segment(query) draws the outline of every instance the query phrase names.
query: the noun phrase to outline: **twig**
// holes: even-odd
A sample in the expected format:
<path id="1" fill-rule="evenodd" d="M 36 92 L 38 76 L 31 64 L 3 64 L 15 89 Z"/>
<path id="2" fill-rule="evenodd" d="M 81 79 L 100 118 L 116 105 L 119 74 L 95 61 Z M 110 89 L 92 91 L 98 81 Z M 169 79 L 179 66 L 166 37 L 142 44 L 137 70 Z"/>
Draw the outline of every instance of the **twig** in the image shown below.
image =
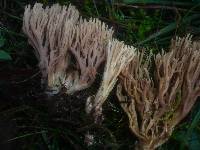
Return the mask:
<path id="1" fill-rule="evenodd" d="M 56 118 L 52 119 L 52 121 L 57 122 L 61 122 L 69 124 L 74 125 L 74 126 L 78 124 L 79 123 L 77 123 L 73 121 L 68 120 L 61 118 Z"/>
<path id="2" fill-rule="evenodd" d="M 25 79 L 21 81 L 15 82 L 13 80 L 12 84 L 18 84 L 26 82 L 32 79 L 37 76 L 40 72 L 39 70 L 38 72 L 37 72 L 31 76 L 26 79 Z"/>
<path id="3" fill-rule="evenodd" d="M 8 16 L 9 17 L 19 21 L 22 22 L 23 19 L 19 17 L 13 15 L 5 11 L 1 10 L 0 11 L 0 12 Z"/>
<path id="4" fill-rule="evenodd" d="M 114 6 L 123 7 L 127 7 L 132 8 L 139 9 L 143 8 L 141 9 L 160 9 L 175 10 L 173 11 L 177 12 L 177 10 L 184 11 L 188 11 L 188 9 L 178 8 L 173 6 L 159 5 L 155 4 L 157 5 L 153 4 L 155 5 L 151 4 L 141 5 L 129 5 L 121 3 L 114 3 Z"/>
<path id="5" fill-rule="evenodd" d="M 39 134 L 41 134 L 46 132 L 48 131 L 38 131 L 40 132 L 35 132 L 26 134 L 16 137 L 15 137 L 11 139 L 7 140 L 7 142 L 9 142 L 23 138 L 34 135 Z"/>

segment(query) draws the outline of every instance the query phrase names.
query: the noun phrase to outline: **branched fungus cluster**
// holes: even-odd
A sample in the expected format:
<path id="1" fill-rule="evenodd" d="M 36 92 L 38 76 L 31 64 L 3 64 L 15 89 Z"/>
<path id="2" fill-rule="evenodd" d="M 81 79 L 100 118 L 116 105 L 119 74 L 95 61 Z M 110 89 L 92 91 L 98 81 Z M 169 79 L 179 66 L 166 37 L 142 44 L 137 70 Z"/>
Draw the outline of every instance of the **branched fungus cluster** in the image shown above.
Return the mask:
<path id="1" fill-rule="evenodd" d="M 92 96 L 87 99 L 86 110 L 86 112 L 91 113 L 92 111 L 95 121 L 96 122 L 98 122 L 102 120 L 100 119 L 99 121 L 99 117 L 102 117 L 102 106 L 111 91 L 115 85 L 117 81 L 118 76 L 122 70 L 133 58 L 135 54 L 135 49 L 134 47 L 125 45 L 123 42 L 120 42 L 116 40 L 113 40 L 109 42 L 107 52 L 107 58 L 103 76 L 102 82 L 100 87 L 96 95 L 97 96 Z"/>
<path id="2" fill-rule="evenodd" d="M 70 72 L 65 81 L 65 86 L 68 90 L 67 89 L 68 93 L 72 93 L 75 91 L 79 91 L 88 87 L 94 82 L 97 72 L 97 70 L 101 64 L 105 61 L 108 42 L 112 39 L 112 35 L 113 33 L 112 29 L 108 29 L 107 25 L 99 20 L 97 19 L 91 19 L 88 21 L 81 19 L 75 27 L 75 34 L 74 41 L 71 46 L 70 48 L 71 54 L 75 57 L 76 61 L 76 70 L 72 72 Z"/>
<path id="3" fill-rule="evenodd" d="M 117 87 L 117 95 L 122 107 L 127 114 L 129 119 L 129 126 L 133 133 L 138 137 L 139 141 L 137 148 L 140 149 L 145 149 L 149 150 L 154 149 L 166 142 L 171 134 L 174 128 L 190 111 L 200 93 L 200 48 L 197 42 L 192 42 L 190 34 L 184 38 L 177 38 L 173 40 L 169 52 L 165 53 L 157 54 L 154 59 L 155 67 L 151 68 L 148 62 L 143 62 L 142 58 L 142 54 L 138 54 L 124 70 L 120 73 L 120 82 Z M 153 70 L 153 78 L 151 78 L 151 70 Z"/>
<path id="4" fill-rule="evenodd" d="M 32 8 L 29 4 L 25 9 L 23 21 L 23 29 L 24 33 L 28 36 L 29 42 L 34 48 L 37 57 L 39 61 L 40 69 L 42 73 L 42 82 L 47 84 L 47 86 L 51 91 L 51 93 L 55 93 L 59 92 L 62 87 L 65 87 L 67 94 L 71 94 L 77 91 L 79 91 L 88 87 L 94 82 L 98 68 L 101 64 L 106 58 L 106 50 L 108 42 L 112 38 L 113 30 L 108 28 L 108 26 L 104 23 L 97 19 L 90 19 L 88 22 L 86 19 L 82 19 L 79 15 L 79 13 L 74 6 L 69 5 L 68 7 L 56 4 L 49 7 L 43 8 L 43 4 L 37 3 Z M 71 61 L 75 57 L 75 62 Z"/>
<path id="5" fill-rule="evenodd" d="M 70 94 L 88 88 L 94 82 L 99 67 L 105 61 L 104 73 L 100 87 L 96 95 L 89 97 L 86 102 L 86 112 L 94 117 L 95 124 L 102 122 L 102 106 L 105 101 L 119 79 L 116 93 L 122 107 L 128 116 L 130 129 L 137 137 L 139 141 L 136 145 L 136 149 L 141 149 L 150 150 L 155 149 L 167 141 L 175 127 L 190 111 L 200 93 L 200 42 L 196 41 L 192 42 L 192 36 L 188 35 L 183 38 L 177 37 L 171 41 L 171 45 L 168 52 L 162 52 L 154 56 L 153 61 L 143 58 L 143 53 L 139 52 L 132 46 L 128 46 L 121 42 L 113 38 L 113 30 L 108 28 L 108 26 L 100 20 L 92 18 L 88 20 L 82 18 L 74 6 L 70 5 L 67 7 L 56 4 L 49 7 L 44 7 L 41 3 L 36 3 L 32 9 L 30 5 L 26 6 L 23 21 L 23 32 L 27 35 L 29 43 L 35 50 L 35 54 L 39 61 L 39 65 L 42 75 L 42 84 L 46 85 L 50 90 L 51 94 L 57 93 L 64 87 L 65 93 Z"/>
<path id="6" fill-rule="evenodd" d="M 51 89 L 56 91 L 64 81 L 65 77 L 65 73 L 69 65 L 69 60 L 70 58 L 68 50 L 71 45 L 73 40 L 74 34 L 73 30 L 72 30 L 78 21 L 79 17 L 79 12 L 75 8 L 75 7 L 70 5 L 69 7 L 63 6 L 56 4 L 50 7 L 43 8 L 43 4 L 37 3 L 32 8 L 29 4 L 25 9 L 23 21 L 23 29 L 24 33 L 28 36 L 28 40 L 30 44 L 34 47 L 36 55 L 39 61 L 39 65 L 42 75 L 42 83 L 47 84 Z"/>

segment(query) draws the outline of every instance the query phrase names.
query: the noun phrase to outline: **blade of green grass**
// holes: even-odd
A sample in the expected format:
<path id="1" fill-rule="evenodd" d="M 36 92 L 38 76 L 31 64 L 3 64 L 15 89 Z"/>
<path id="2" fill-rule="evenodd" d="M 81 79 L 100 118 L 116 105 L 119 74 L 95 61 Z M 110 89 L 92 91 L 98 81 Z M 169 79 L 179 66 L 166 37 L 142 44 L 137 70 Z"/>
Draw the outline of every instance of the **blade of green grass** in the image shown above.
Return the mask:
<path id="1" fill-rule="evenodd" d="M 200 120 L 200 110 L 199 110 L 192 121 L 191 125 L 189 125 L 189 127 L 185 133 L 184 131 L 184 136 L 182 136 L 179 134 L 178 133 L 175 137 L 179 139 L 181 143 L 180 145 L 180 149 L 182 150 L 186 147 L 185 146 L 189 144 L 189 143 L 193 145 L 194 143 L 196 144 L 200 144 L 199 142 L 194 140 L 194 139 L 191 141 L 192 136 L 195 136 L 193 135 L 198 133 L 194 132 L 195 128 L 197 128 L 199 124 Z"/>
<path id="2" fill-rule="evenodd" d="M 11 139 L 7 140 L 7 142 L 9 142 L 23 138 L 24 138 L 34 135 L 39 134 L 41 134 L 48 131 L 39 131 L 41 132 L 37 132 L 25 134 Z"/>
<path id="3" fill-rule="evenodd" d="M 195 3 L 193 2 L 184 2 L 178 1 L 180 2 L 176 1 L 172 1 L 160 0 L 123 0 L 122 2 L 126 4 L 155 4 L 170 5 L 175 5 L 182 6 L 195 5 Z"/>
<path id="4" fill-rule="evenodd" d="M 3 33 L 7 33 L 11 35 L 20 37 L 25 38 L 26 36 L 22 34 L 14 32 L 15 31 L 8 30 L 8 29 L 4 27 L 5 28 L 0 27 L 0 31 Z"/>
<path id="5" fill-rule="evenodd" d="M 167 26 L 163 28 L 158 32 L 155 33 L 151 35 L 146 39 L 145 40 L 138 43 L 138 45 L 141 45 L 150 41 L 160 36 L 170 32 L 176 29 L 177 25 L 177 22 L 174 22 L 172 23 Z M 185 18 L 184 17 L 180 25 L 183 24 L 190 22 L 193 20 L 200 18 L 200 15 L 199 14 L 196 14 L 189 16 Z"/>
<path id="6" fill-rule="evenodd" d="M 7 61 L 12 60 L 12 58 L 9 53 L 5 52 L 7 51 L 0 50 L 0 61 Z"/>
<path id="7" fill-rule="evenodd" d="M 24 20 L 22 18 L 18 17 L 7 12 L 2 10 L 0 10 L 0 12 L 13 19 L 17 21 L 23 22 L 22 21 Z"/>
<path id="8" fill-rule="evenodd" d="M 200 121 L 200 109 L 195 116 L 187 132 L 187 137 L 190 136 L 190 135 L 194 129 L 195 128 L 199 125 Z"/>
<path id="9" fill-rule="evenodd" d="M 0 116 L 2 117 L 7 116 L 13 114 L 17 112 L 23 111 L 27 109 L 29 109 L 29 107 L 27 106 L 20 106 L 18 107 L 9 109 L 9 110 L 4 111 L 0 112 Z"/>

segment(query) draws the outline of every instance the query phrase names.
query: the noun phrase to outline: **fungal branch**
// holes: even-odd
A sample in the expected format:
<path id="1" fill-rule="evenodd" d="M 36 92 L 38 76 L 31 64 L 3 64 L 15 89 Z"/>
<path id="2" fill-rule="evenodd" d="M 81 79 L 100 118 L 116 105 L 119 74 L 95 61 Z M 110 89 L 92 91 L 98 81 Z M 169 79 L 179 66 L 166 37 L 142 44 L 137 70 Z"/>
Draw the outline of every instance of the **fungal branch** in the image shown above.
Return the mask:
<path id="1" fill-rule="evenodd" d="M 142 54 L 138 54 L 120 74 L 120 83 L 117 87 L 117 96 L 122 107 L 128 116 L 130 129 L 138 137 L 139 141 L 137 145 L 137 149 L 155 149 L 167 141 L 172 133 L 174 128 L 190 111 L 200 93 L 200 52 L 199 43 L 191 41 L 192 36 L 188 35 L 183 38 L 177 38 L 173 40 L 169 52 L 165 53 L 157 54 L 154 59 L 155 63 L 154 76 L 152 79 L 150 76 L 150 70 L 152 70 L 146 63 L 142 63 Z"/>
<path id="2" fill-rule="evenodd" d="M 107 49 L 107 56 L 106 65 L 104 71 L 102 82 L 100 87 L 96 95 L 97 96 L 92 96 L 88 98 L 86 106 L 86 112 L 88 113 L 92 113 L 92 114 L 94 117 L 95 122 L 97 123 L 100 121 L 98 117 L 102 117 L 102 106 L 111 91 L 115 85 L 117 81 L 118 76 L 123 68 L 132 60 L 135 54 L 135 50 L 136 50 L 134 47 L 125 45 L 123 42 L 120 42 L 114 39 L 113 40 L 109 42 Z"/>
<path id="3" fill-rule="evenodd" d="M 196 101 L 198 96 L 200 96 L 200 41 L 196 41 L 192 42 L 191 38 L 193 37 L 189 35 L 188 35 L 184 38 L 177 38 L 176 40 L 172 40 L 172 47 L 177 47 L 174 49 L 177 49 L 176 57 L 182 53 L 182 57 L 185 57 L 185 63 L 183 69 L 183 81 L 181 89 L 181 105 L 178 106 L 177 111 L 172 120 L 173 126 L 174 126 L 180 122 L 189 112 L 192 108 Z M 178 49 L 178 45 L 180 45 L 184 48 L 181 49 L 181 48 Z"/>
<path id="4" fill-rule="evenodd" d="M 82 90 L 88 87 L 94 82 L 98 68 L 105 60 L 106 56 L 106 52 L 108 41 L 112 39 L 113 30 L 108 28 L 106 24 L 97 19 L 92 19 L 92 18 L 88 21 L 79 17 L 79 13 L 73 5 L 65 6 L 60 6 L 59 4 L 55 4 L 50 7 L 43 8 L 43 4 L 37 3 L 32 8 L 29 4 L 25 9 L 23 21 L 23 29 L 24 33 L 28 36 L 29 43 L 34 47 L 36 55 L 39 61 L 39 66 L 42 73 L 42 82 L 47 84 L 51 94 L 55 94 L 59 92 L 63 86 L 67 94 L 73 94 L 74 92 Z M 73 67 L 73 63 L 76 63 L 76 67 Z M 72 57 L 76 58 L 73 62 Z"/>
<path id="5" fill-rule="evenodd" d="M 113 31 L 112 29 L 109 29 L 107 25 L 99 20 L 91 18 L 89 21 L 85 20 L 86 19 L 81 19 L 78 24 L 75 28 L 75 32 L 76 34 L 73 42 L 70 48 L 70 50 L 72 54 L 75 58 L 76 60 L 77 70 L 71 74 L 76 74 L 73 80 L 72 81 L 69 77 L 65 82 L 65 86 L 67 89 L 68 93 L 72 93 L 76 91 L 79 91 L 88 87 L 93 83 L 96 77 L 97 71 L 100 65 L 105 61 L 106 57 L 106 50 L 108 43 L 108 41 L 112 39 Z"/>
<path id="6" fill-rule="evenodd" d="M 47 86 L 55 88 L 53 89 L 57 91 L 60 86 L 60 80 L 64 80 L 65 72 L 69 65 L 69 55 L 68 50 L 71 45 L 74 34 L 74 30 L 73 29 L 75 25 L 79 18 L 79 14 L 78 10 L 76 10 L 74 6 L 68 5 L 70 6 L 62 6 L 55 4 L 50 7 L 43 8 L 43 5 L 37 2 L 32 9 L 30 5 L 26 6 L 24 14 L 23 23 L 23 32 L 28 36 L 28 40 L 35 50 L 35 53 L 39 61 L 39 66 L 42 73 L 42 81 L 43 83 L 47 82 Z"/>

